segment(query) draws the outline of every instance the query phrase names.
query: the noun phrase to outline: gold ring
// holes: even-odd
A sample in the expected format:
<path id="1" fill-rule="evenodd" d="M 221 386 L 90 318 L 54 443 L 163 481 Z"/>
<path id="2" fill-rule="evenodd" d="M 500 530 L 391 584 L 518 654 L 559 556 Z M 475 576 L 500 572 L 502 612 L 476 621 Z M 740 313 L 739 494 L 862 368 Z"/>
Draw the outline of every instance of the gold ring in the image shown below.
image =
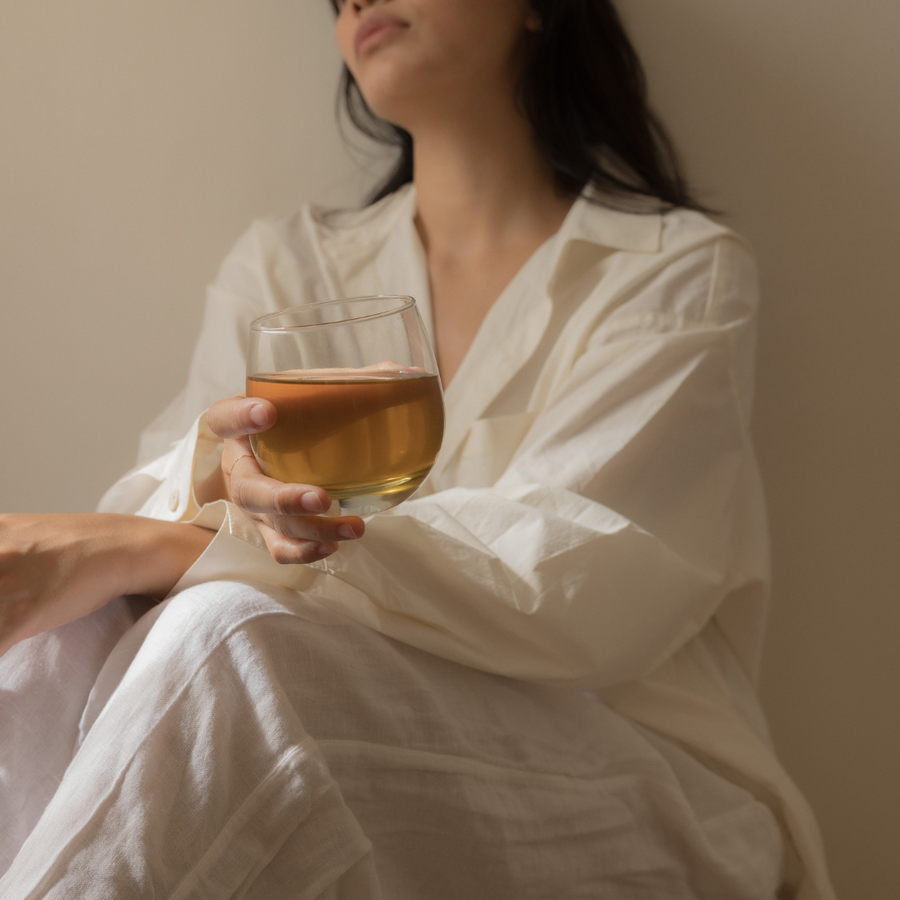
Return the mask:
<path id="1" fill-rule="evenodd" d="M 228 476 L 229 480 L 231 479 L 234 469 L 238 462 L 245 458 L 254 458 L 253 454 L 244 454 L 235 459 L 229 471 Z"/>

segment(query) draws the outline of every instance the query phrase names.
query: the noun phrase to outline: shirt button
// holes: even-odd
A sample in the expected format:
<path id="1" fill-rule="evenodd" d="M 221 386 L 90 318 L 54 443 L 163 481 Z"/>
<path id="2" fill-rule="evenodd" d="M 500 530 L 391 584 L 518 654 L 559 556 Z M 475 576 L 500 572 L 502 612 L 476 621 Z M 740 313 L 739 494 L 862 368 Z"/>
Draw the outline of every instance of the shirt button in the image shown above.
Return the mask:
<path id="1" fill-rule="evenodd" d="M 174 490 L 169 494 L 168 505 L 170 511 L 175 512 L 178 508 L 180 497 L 179 490 Z"/>

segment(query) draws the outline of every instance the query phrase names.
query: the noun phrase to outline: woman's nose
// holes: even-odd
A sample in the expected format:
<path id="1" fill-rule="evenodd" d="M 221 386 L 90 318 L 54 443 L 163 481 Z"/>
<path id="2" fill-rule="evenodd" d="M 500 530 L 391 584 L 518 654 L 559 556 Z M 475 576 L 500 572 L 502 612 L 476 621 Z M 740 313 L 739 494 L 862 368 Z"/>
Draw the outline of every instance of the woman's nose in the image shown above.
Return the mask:
<path id="1" fill-rule="evenodd" d="M 350 4 L 355 12 L 359 13 L 366 9 L 375 5 L 385 2 L 385 0 L 353 0 Z"/>

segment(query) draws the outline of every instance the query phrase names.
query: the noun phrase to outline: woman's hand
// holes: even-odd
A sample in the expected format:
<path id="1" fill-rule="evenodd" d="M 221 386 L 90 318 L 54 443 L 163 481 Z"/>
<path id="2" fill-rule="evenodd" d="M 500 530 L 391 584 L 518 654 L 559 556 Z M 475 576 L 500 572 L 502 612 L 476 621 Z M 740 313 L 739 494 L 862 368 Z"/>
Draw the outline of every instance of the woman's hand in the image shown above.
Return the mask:
<path id="1" fill-rule="evenodd" d="M 68 515 L 0 515 L 0 654 L 19 641 L 87 615 L 123 594 L 140 594 L 162 599 L 205 549 L 215 532 L 193 526 L 126 515 L 92 513 Z"/>
<path id="2" fill-rule="evenodd" d="M 232 397 L 213 404 L 206 415 L 211 430 L 225 442 L 221 466 L 207 482 L 197 487 L 197 499 L 202 503 L 221 498 L 231 500 L 255 521 L 273 558 L 280 563 L 309 563 L 329 556 L 338 549 L 338 542 L 362 537 L 365 529 L 364 521 L 357 516 L 335 517 L 316 515 L 329 511 L 331 500 L 326 490 L 315 486 L 283 483 L 264 475 L 251 450 L 249 435 L 265 431 L 276 423 L 276 409 L 269 401 L 256 398 Z"/>

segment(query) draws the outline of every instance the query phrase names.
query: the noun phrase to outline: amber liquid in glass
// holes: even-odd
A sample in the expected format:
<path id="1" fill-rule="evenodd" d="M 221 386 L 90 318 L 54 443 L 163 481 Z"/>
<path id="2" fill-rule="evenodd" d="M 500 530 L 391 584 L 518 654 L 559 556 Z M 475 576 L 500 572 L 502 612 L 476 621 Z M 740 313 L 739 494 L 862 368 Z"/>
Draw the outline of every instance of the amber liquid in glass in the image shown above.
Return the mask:
<path id="1" fill-rule="evenodd" d="M 285 482 L 323 486 L 346 510 L 365 514 L 394 506 L 416 491 L 434 464 L 443 436 L 444 412 L 439 382 L 435 375 L 391 372 L 333 376 L 298 373 L 260 374 L 247 378 L 247 396 L 265 398 L 275 405 L 278 420 L 272 429 L 251 437 L 253 449 L 266 475 Z M 370 500 L 355 507 L 343 499 L 367 495 Z"/>

